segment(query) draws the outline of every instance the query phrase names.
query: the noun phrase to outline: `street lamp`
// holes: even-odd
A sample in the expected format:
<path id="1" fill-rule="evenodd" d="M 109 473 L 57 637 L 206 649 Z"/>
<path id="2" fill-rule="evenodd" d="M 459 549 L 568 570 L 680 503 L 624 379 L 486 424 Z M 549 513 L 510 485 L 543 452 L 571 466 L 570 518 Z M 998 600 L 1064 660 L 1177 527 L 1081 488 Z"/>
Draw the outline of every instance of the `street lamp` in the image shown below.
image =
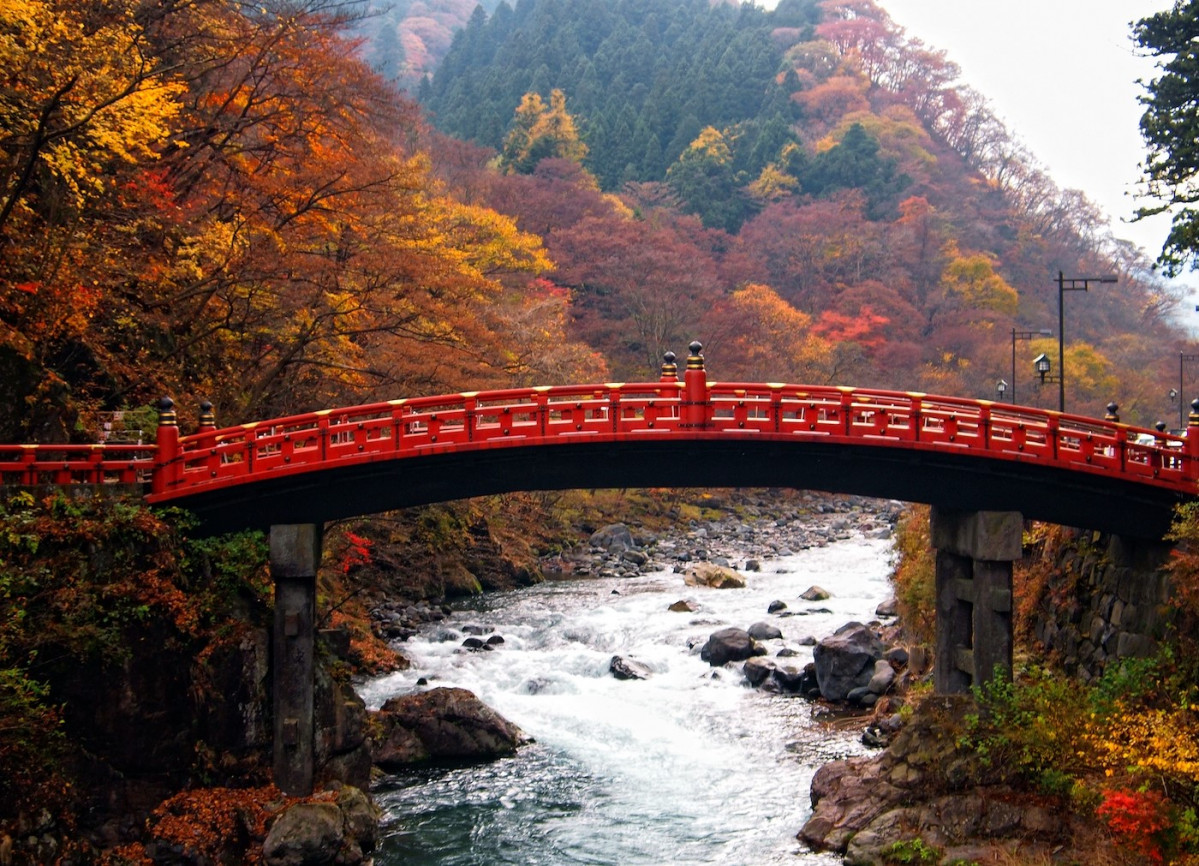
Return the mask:
<path id="1" fill-rule="evenodd" d="M 1031 340 L 1037 337 L 1047 337 L 1052 335 L 1052 331 L 1048 329 L 1042 329 L 1037 331 L 1025 330 L 1017 330 L 1014 326 L 1011 330 L 1011 362 L 1012 394 L 1011 401 L 1014 405 L 1017 401 L 1016 390 L 1017 381 L 1016 370 L 1016 344 L 1017 340 Z"/>
<path id="2" fill-rule="evenodd" d="M 1051 365 L 1051 361 L 1045 353 L 1041 353 L 1033 359 L 1034 371 L 1039 375 L 1041 384 L 1048 382 L 1060 381 L 1060 375 L 1056 376 L 1050 376 Z"/>
<path id="3" fill-rule="evenodd" d="M 1059 385 L 1059 411 L 1065 412 L 1064 357 L 1064 304 L 1063 299 L 1065 291 L 1088 291 L 1090 283 L 1117 283 L 1117 277 L 1112 275 L 1096 277 L 1082 277 L 1066 278 L 1060 270 L 1057 278 L 1059 306 L 1059 371 L 1057 378 Z"/>
<path id="4" fill-rule="evenodd" d="M 1008 383 L 1002 379 L 999 379 L 996 385 L 996 389 L 999 401 L 1003 402 L 1005 393 L 1006 393 L 1008 387 Z"/>

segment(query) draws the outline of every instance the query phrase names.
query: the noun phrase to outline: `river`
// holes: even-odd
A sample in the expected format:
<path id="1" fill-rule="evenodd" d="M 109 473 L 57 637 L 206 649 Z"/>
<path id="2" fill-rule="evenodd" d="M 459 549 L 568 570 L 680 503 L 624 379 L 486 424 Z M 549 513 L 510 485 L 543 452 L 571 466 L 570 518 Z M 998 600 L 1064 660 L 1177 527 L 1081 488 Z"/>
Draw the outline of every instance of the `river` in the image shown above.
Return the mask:
<path id="1" fill-rule="evenodd" d="M 387 778 L 373 792 L 384 813 L 378 865 L 497 866 L 501 864 L 600 864 L 604 866 L 836 864 L 841 858 L 806 851 L 795 837 L 810 813 L 809 786 L 814 771 L 826 761 L 865 752 L 855 728 L 813 719 L 813 705 L 805 699 L 755 691 L 744 683 L 738 662 L 717 670 L 700 660 L 698 648 L 715 629 L 767 620 L 781 628 L 785 639 L 768 642 L 772 655 L 785 646 L 800 653 L 789 661 L 801 666 L 812 659 L 803 639 L 824 637 L 849 620 L 869 621 L 889 592 L 890 542 L 854 534 L 845 540 L 763 560 L 761 572 L 748 572 L 745 590 L 685 587 L 682 576 L 663 570 L 636 577 L 556 581 L 476 599 L 402 645 L 412 668 L 358 685 L 369 707 L 376 709 L 389 697 L 421 689 L 417 682 L 466 688 L 537 740 L 511 758 L 478 767 L 425 769 Z M 459 648 L 470 624 L 492 629 L 505 640 L 494 652 L 466 652 Z M 619 681 L 608 672 L 614 653 L 644 662 L 653 672 L 645 681 Z M 806 603 L 797 596 L 815 583 L 832 593 L 827 601 Z M 699 605 L 694 613 L 668 612 L 668 605 L 684 597 Z M 766 606 L 775 599 L 786 602 L 788 616 L 768 615 Z"/>

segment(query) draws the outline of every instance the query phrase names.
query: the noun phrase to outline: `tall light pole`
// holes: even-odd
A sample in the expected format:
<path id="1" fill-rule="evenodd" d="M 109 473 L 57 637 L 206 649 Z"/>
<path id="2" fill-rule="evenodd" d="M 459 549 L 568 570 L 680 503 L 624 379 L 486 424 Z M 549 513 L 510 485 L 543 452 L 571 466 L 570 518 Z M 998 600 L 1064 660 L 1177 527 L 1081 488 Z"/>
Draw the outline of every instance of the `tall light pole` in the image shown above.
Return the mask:
<path id="1" fill-rule="evenodd" d="M 1199 354 L 1191 354 L 1179 352 L 1179 385 L 1178 389 L 1179 415 L 1179 431 L 1186 431 L 1186 425 L 1185 410 L 1186 402 L 1182 395 L 1185 393 L 1184 386 L 1183 371 L 1185 362 L 1192 362 L 1199 361 Z"/>
<path id="2" fill-rule="evenodd" d="M 1063 272 L 1059 270 L 1057 279 L 1059 304 L 1059 371 L 1058 375 L 1059 391 L 1059 412 L 1065 412 L 1064 324 L 1064 291 L 1088 291 L 1090 283 L 1117 283 L 1117 276 L 1082 277 L 1065 278 Z"/>
<path id="3" fill-rule="evenodd" d="M 1052 332 L 1048 328 L 1035 331 L 1028 330 L 1022 331 L 1012 327 L 1011 332 L 1011 389 L 1012 393 L 1011 400 L 1012 405 L 1017 403 L 1016 355 L 1016 340 L 1032 340 L 1039 336 L 1044 337 L 1052 336 Z"/>

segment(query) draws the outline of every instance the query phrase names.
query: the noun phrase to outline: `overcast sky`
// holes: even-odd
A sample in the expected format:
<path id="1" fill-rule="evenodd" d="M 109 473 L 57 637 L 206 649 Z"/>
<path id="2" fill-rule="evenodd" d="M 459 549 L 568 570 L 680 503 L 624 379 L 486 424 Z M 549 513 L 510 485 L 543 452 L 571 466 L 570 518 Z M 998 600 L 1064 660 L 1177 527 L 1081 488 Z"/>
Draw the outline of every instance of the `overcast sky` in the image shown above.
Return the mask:
<path id="1" fill-rule="evenodd" d="M 1155 76 L 1154 59 L 1136 55 L 1129 22 L 1172 7 L 1172 0 L 875 0 L 911 38 L 919 38 L 929 47 L 941 49 L 961 68 L 961 79 L 988 98 L 993 112 L 1028 149 L 1061 188 L 1081 190 L 1110 217 L 1114 234 L 1142 246 L 1151 260 L 1157 257 L 1169 228 L 1169 217 L 1127 224 L 1139 202 L 1134 198 L 1145 152 L 1138 125 L 1142 109 L 1137 98 L 1145 92 L 1138 79 L 1148 82 Z M 1199 275 L 1187 274 L 1179 281 L 1189 286 L 1199 285 Z"/>

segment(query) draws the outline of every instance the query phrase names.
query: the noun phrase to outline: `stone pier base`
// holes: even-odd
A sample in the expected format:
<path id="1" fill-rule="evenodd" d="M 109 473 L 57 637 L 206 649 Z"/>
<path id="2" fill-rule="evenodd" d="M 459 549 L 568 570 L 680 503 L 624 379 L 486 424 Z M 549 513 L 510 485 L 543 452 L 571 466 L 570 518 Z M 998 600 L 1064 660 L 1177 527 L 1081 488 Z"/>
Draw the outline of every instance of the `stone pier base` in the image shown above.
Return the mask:
<path id="1" fill-rule="evenodd" d="M 933 507 L 930 517 L 931 540 L 936 552 L 936 638 L 934 688 L 938 694 L 961 693 L 996 676 L 1010 678 L 1012 665 L 1012 563 L 1022 557 L 1023 519 L 1019 512 L 959 512 Z"/>
<path id="2" fill-rule="evenodd" d="M 314 722 L 315 644 L 314 634 L 316 574 L 321 554 L 321 528 L 315 524 L 272 525 L 269 538 L 270 568 L 275 586 L 275 606 L 273 648 L 274 739 L 273 770 L 276 785 L 287 795 L 304 796 L 312 793 L 315 773 Z"/>

